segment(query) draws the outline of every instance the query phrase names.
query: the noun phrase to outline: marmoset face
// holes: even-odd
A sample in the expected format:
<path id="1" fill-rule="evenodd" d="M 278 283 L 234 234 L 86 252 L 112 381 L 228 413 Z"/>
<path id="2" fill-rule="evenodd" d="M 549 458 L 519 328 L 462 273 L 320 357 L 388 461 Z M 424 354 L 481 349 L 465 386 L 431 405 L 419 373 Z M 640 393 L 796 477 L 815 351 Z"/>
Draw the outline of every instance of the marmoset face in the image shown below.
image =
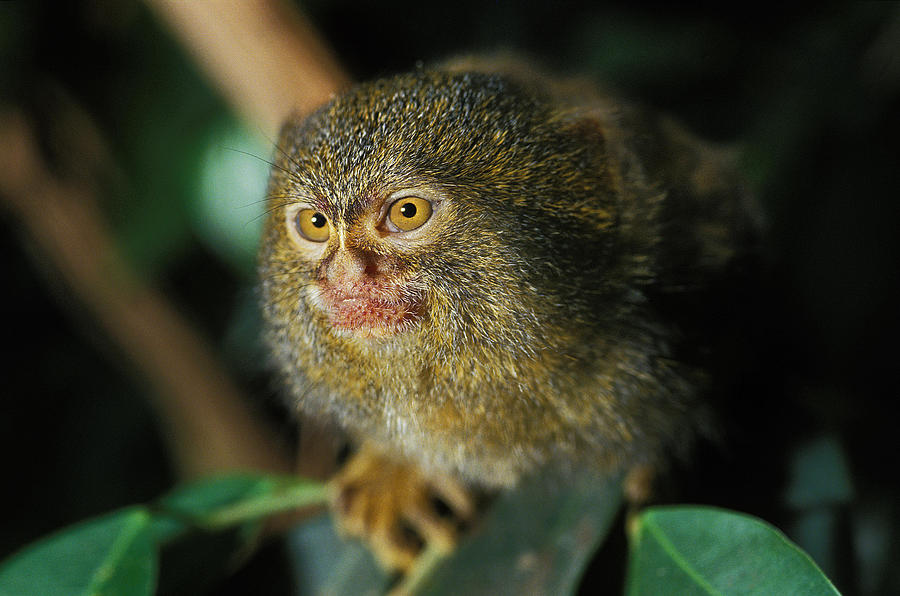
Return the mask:
<path id="1" fill-rule="evenodd" d="M 284 208 L 284 226 L 297 254 L 309 264 L 312 280 L 306 291 L 306 297 L 313 308 L 326 318 L 335 333 L 362 338 L 385 338 L 404 333 L 421 324 L 425 314 L 426 289 L 417 263 L 447 226 L 442 219 L 450 216 L 446 197 L 432 188 L 408 188 L 390 192 L 383 192 L 359 202 L 349 216 L 327 199 L 313 196 Z"/>

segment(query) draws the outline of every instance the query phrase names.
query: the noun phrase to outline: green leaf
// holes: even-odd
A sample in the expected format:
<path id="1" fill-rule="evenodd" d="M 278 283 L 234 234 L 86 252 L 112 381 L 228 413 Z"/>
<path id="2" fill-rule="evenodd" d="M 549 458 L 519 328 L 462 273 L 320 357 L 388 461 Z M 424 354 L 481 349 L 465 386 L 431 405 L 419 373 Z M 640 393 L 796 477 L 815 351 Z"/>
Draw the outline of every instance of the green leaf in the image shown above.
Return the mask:
<path id="1" fill-rule="evenodd" d="M 301 478 L 264 475 L 237 474 L 215 477 L 177 488 L 159 501 L 155 507 L 154 531 L 156 539 L 161 542 L 171 540 L 192 527 L 200 527 L 210 530 L 222 529 L 245 522 L 257 520 L 274 513 L 307 506 L 322 504 L 326 502 L 325 486 L 321 483 Z"/>
<path id="2" fill-rule="evenodd" d="M 288 536 L 288 545 L 292 553 L 294 580 L 298 594 L 327 594 L 331 596 L 377 596 L 385 593 L 391 580 L 364 545 L 357 541 L 347 541 L 338 536 L 331 515 L 324 515 L 296 527 Z"/>
<path id="3" fill-rule="evenodd" d="M 151 537 L 149 512 L 141 507 L 134 507 L 81 523 L 34 543 L 0 565 L 0 596 L 41 596 L 54 595 L 77 596 L 139 596 L 152 594 L 156 583 L 157 557 Z"/>
<path id="4" fill-rule="evenodd" d="M 853 498 L 853 485 L 845 452 L 836 436 L 827 435 L 802 443 L 792 455 L 790 462 L 789 482 L 786 492 L 786 502 L 793 508 L 799 509 L 847 503 Z"/>
<path id="5" fill-rule="evenodd" d="M 841 552 L 840 519 L 843 507 L 849 504 L 853 498 L 854 490 L 846 454 L 837 436 L 832 434 L 820 436 L 800 443 L 791 455 L 785 498 L 786 503 L 794 512 L 790 525 L 786 529 L 801 548 L 805 550 L 825 572 L 833 573 L 838 569 Z"/>
<path id="6" fill-rule="evenodd" d="M 516 490 L 502 495 L 494 505 L 479 532 L 461 545 L 457 552 L 422 583 L 419 593 L 433 595 L 456 594 L 563 594 L 575 592 L 580 578 L 591 556 L 607 533 L 621 503 L 621 491 L 618 479 L 601 478 L 591 473 L 584 473 L 566 479 L 555 475 L 535 477 Z"/>
<path id="7" fill-rule="evenodd" d="M 650 508 L 637 518 L 632 536 L 631 552 L 626 589 L 628 596 L 666 594 L 760 595 L 785 594 L 839 594 L 807 555 L 792 543 L 779 531 L 765 522 L 747 515 L 706 507 L 677 506 Z"/>
<path id="8" fill-rule="evenodd" d="M 517 594 L 562 594 L 574 592 L 586 564 L 606 533 L 621 503 L 620 485 L 616 479 L 602 479 L 590 474 L 565 478 L 540 476 L 499 497 L 492 505 L 474 533 L 466 538 L 449 558 L 442 558 L 427 550 L 399 589 L 400 593 L 490 595 Z M 326 593 L 333 596 L 383 593 L 390 580 L 360 543 L 342 541 L 336 536 L 330 519 L 322 518 L 314 524 L 305 524 L 293 532 L 290 541 L 293 551 L 299 593 Z"/>
<path id="9" fill-rule="evenodd" d="M 231 475 L 206 479 L 177 487 L 158 501 L 154 507 L 153 531 L 157 542 L 164 543 L 176 538 L 194 526 L 194 520 L 217 508 L 230 505 L 247 497 L 257 495 L 269 488 L 270 482 L 266 477 L 250 475 Z"/>

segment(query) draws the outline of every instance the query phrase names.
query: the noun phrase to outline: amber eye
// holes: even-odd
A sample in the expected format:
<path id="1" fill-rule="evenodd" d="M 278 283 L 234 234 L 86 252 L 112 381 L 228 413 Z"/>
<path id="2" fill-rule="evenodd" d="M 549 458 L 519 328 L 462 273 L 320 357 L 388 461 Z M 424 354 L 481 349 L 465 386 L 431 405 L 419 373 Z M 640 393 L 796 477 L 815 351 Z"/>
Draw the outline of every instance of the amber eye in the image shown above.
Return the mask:
<path id="1" fill-rule="evenodd" d="M 388 215 L 390 222 L 402 231 L 411 231 L 423 225 L 432 216 L 432 206 L 430 202 L 424 199 L 417 197 L 404 197 L 394 202 L 391 206 Z"/>
<path id="2" fill-rule="evenodd" d="M 302 237 L 314 242 L 324 242 L 329 238 L 330 232 L 330 228 L 326 216 L 320 212 L 310 209 L 302 209 L 297 214 L 295 220 L 296 227 Z"/>

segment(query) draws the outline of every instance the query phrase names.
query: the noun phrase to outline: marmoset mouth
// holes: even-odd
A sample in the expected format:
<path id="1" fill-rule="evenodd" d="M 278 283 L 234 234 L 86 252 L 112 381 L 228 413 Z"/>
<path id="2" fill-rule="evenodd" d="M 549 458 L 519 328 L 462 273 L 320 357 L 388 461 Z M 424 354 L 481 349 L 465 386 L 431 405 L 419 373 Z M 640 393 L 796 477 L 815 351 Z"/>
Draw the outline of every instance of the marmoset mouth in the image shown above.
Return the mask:
<path id="1" fill-rule="evenodd" d="M 323 305 L 331 323 L 335 329 L 348 332 L 357 337 L 390 337 L 410 330 L 420 317 L 422 309 L 422 299 L 418 296 L 390 296 L 391 292 L 387 292 L 380 288 L 374 291 L 358 291 L 342 292 L 332 290 L 326 287 L 321 293 Z"/>

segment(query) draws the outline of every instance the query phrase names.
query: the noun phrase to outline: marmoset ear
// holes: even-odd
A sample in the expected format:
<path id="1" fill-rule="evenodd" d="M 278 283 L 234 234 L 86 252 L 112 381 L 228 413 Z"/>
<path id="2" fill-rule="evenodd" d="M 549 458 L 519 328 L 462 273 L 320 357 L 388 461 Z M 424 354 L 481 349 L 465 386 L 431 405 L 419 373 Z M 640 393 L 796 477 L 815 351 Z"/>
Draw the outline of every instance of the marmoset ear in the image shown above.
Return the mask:
<path id="1" fill-rule="evenodd" d="M 733 145 L 717 145 L 701 139 L 676 122 L 663 115 L 648 121 L 657 142 L 647 154 L 647 164 L 658 172 L 668 190 L 661 221 L 668 233 L 660 247 L 663 270 L 669 273 L 659 280 L 663 287 L 687 287 L 701 285 L 712 276 L 721 275 L 736 255 L 754 252 L 764 230 L 762 213 L 754 196 L 743 182 L 738 166 L 739 148 Z"/>
<path id="2" fill-rule="evenodd" d="M 607 133 L 600 114 L 592 110 L 583 110 L 562 117 L 560 130 L 580 146 L 587 147 L 593 147 L 604 152 L 607 142 Z"/>

